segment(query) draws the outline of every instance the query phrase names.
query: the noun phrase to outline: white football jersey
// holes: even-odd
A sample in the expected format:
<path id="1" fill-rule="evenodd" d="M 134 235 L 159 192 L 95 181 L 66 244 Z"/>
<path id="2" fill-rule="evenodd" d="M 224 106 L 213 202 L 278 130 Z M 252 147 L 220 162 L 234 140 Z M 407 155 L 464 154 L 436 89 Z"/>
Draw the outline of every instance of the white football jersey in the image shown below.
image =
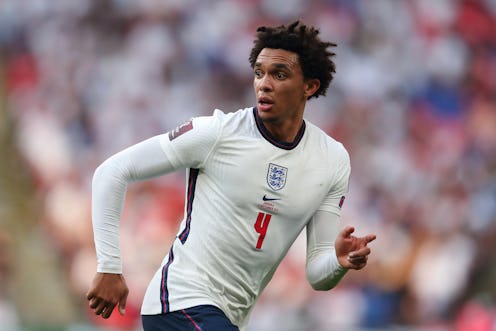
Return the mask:
<path id="1" fill-rule="evenodd" d="M 264 126 L 257 114 L 256 108 L 247 108 L 233 113 L 225 114 L 217 109 L 212 116 L 195 118 L 165 135 L 161 142 L 163 150 L 176 169 L 187 168 L 188 172 L 184 219 L 171 249 L 153 278 L 147 290 L 142 307 L 142 315 L 157 314 L 198 305 L 208 304 L 220 307 L 234 324 L 242 328 L 246 325 L 249 314 L 257 298 L 270 280 L 283 257 L 317 210 L 328 211 L 339 215 L 341 202 L 347 191 L 350 172 L 349 156 L 342 144 L 334 140 L 313 124 L 305 122 L 293 143 L 286 143 L 275 140 Z"/>

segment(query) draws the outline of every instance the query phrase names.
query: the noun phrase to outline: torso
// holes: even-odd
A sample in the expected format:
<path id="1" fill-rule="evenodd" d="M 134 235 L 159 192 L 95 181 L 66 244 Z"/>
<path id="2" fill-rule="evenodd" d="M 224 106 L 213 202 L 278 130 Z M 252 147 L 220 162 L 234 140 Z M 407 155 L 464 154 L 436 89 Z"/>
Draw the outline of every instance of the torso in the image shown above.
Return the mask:
<path id="1" fill-rule="evenodd" d="M 143 305 L 143 314 L 158 313 L 163 309 L 174 310 L 200 304 L 213 304 L 224 310 L 234 324 L 243 325 L 257 297 L 270 280 L 277 266 L 291 245 L 331 190 L 335 181 L 334 170 L 343 150 L 341 145 L 330 138 L 319 129 L 308 122 L 293 144 L 285 144 L 272 139 L 257 120 L 252 109 L 248 108 L 234 113 L 215 115 L 197 126 L 210 125 L 209 120 L 215 122 L 210 129 L 220 130 L 216 139 L 206 140 L 213 142 L 212 148 L 205 152 L 204 146 L 198 154 L 206 156 L 188 173 L 195 180 L 189 181 L 185 218 L 172 249 L 173 260 L 168 256 L 152 281 Z M 188 134 L 195 134 L 195 128 L 179 138 L 163 144 L 173 150 L 175 155 L 193 152 L 186 142 Z M 166 291 L 167 303 L 157 301 L 158 293 Z M 178 168 L 186 165 L 178 163 Z"/>

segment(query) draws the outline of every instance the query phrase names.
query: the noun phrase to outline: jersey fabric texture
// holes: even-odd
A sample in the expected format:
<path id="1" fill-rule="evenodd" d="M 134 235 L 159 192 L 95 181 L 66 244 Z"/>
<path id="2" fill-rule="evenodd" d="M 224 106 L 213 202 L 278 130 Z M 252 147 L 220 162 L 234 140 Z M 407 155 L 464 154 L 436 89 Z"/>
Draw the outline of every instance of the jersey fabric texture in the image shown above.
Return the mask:
<path id="1" fill-rule="evenodd" d="M 176 238 L 168 254 L 152 279 L 146 292 L 142 307 L 142 315 L 159 314 L 200 305 L 212 305 L 220 308 L 234 324 L 242 329 L 246 326 L 249 314 L 258 296 L 268 283 L 293 242 L 319 209 L 340 215 L 340 201 L 347 191 L 350 172 L 349 156 L 342 144 L 334 140 L 313 124 L 305 120 L 293 144 L 275 140 L 264 126 L 255 108 L 248 108 L 226 114 L 216 109 L 212 116 L 194 118 L 163 137 L 161 141 L 162 149 L 176 169 L 187 168 L 185 215 Z"/>

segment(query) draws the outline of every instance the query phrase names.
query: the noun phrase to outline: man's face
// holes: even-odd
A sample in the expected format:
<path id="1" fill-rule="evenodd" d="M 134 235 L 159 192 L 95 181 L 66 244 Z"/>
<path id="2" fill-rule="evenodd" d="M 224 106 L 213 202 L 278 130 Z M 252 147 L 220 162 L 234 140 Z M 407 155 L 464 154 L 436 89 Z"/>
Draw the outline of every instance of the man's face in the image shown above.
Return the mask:
<path id="1" fill-rule="evenodd" d="M 318 88 L 318 80 L 304 80 L 303 73 L 296 53 L 281 49 L 276 49 L 264 48 L 258 56 L 254 66 L 254 88 L 257 101 L 257 107 L 259 115 L 263 121 L 276 124 L 281 123 L 286 120 L 293 120 L 301 118 L 303 113 L 307 97 L 313 94 Z"/>

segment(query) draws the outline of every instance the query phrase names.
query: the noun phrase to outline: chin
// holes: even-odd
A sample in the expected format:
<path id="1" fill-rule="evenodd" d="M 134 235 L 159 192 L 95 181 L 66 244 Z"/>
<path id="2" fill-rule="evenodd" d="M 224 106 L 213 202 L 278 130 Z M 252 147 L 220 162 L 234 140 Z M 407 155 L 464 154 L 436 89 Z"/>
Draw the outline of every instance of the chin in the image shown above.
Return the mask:
<path id="1" fill-rule="evenodd" d="M 273 111 L 260 111 L 259 109 L 258 114 L 259 118 L 264 122 L 271 123 L 277 122 L 278 118 L 271 112 Z"/>

